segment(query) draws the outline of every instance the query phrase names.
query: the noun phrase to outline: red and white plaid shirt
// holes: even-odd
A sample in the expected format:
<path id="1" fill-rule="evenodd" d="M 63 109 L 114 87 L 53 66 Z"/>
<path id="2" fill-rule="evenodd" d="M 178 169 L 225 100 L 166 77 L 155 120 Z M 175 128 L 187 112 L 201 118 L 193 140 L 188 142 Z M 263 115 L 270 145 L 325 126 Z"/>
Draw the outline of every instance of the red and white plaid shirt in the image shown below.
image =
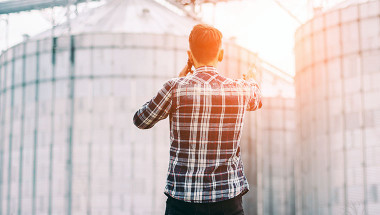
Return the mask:
<path id="1" fill-rule="evenodd" d="M 244 195 L 249 189 L 249 185 L 244 173 L 240 150 L 240 142 L 245 111 L 252 111 L 261 107 L 261 93 L 258 85 L 253 79 L 249 80 L 240 79 L 234 80 L 219 75 L 215 67 L 207 66 L 197 67 L 194 73 L 185 77 L 171 79 L 165 83 L 163 87 L 154 98 L 146 103 L 135 113 L 133 121 L 138 128 L 145 129 L 153 127 L 157 122 L 169 116 L 170 120 L 170 159 L 167 177 L 167 181 L 164 193 L 174 198 L 188 202 L 200 203 L 215 202 L 226 200 L 235 197 L 240 194 Z"/>

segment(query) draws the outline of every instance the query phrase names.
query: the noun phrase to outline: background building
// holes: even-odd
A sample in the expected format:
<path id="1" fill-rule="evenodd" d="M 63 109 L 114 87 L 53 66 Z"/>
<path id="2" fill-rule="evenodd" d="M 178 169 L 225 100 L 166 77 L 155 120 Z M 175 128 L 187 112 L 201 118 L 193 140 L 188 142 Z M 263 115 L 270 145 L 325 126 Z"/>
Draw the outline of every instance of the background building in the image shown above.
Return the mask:
<path id="1" fill-rule="evenodd" d="M 358 214 L 371 215 L 380 214 L 380 201 L 379 197 L 380 177 L 379 143 L 380 139 L 380 47 L 380 1 L 376 0 L 359 3 L 355 1 L 348 1 L 324 12 L 320 13 L 299 28 L 295 35 L 296 71 L 297 124 L 298 138 L 296 161 L 296 202 L 297 214 Z"/>
<path id="2" fill-rule="evenodd" d="M 263 101 L 263 108 L 255 113 L 249 113 L 245 121 L 245 127 L 242 138 L 242 154 L 245 167 L 245 171 L 251 187 L 251 193 L 245 197 L 245 212 L 248 214 L 258 214 L 262 215 L 271 214 L 295 214 L 295 194 L 294 163 L 295 149 L 294 151 L 296 133 L 295 126 L 295 117 L 294 98 L 278 97 L 266 97 Z M 250 196 L 256 192 L 257 196 Z M 257 203 L 257 208 L 253 206 Z M 246 164 L 255 164 L 249 166 Z"/>

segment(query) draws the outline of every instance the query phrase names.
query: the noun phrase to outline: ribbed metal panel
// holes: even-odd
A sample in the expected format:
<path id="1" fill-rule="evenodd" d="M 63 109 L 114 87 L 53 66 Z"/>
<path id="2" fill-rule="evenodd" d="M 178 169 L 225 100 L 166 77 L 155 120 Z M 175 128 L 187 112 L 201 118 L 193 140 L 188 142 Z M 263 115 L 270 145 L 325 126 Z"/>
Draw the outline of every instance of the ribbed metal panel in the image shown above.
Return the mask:
<path id="1" fill-rule="evenodd" d="M 380 1 L 376 0 L 358 4 L 352 4 L 343 8 L 336 8 L 315 17 L 297 30 L 295 50 L 296 54 L 296 84 L 298 127 L 300 132 L 298 136 L 298 149 L 296 172 L 297 214 L 357 214 L 374 215 L 380 213 L 379 189 L 380 163 L 373 159 L 372 152 L 377 150 L 380 137 L 380 125 L 376 121 L 376 113 L 380 111 L 379 99 L 380 95 L 379 87 L 373 83 L 378 82 L 380 75 L 380 26 Z"/>
<path id="2" fill-rule="evenodd" d="M 2 184 L 2 214 L 12 214 L 18 211 L 22 214 L 39 214 L 43 213 L 60 214 L 84 214 L 88 213 L 117 214 L 123 213 L 132 214 L 161 214 L 165 204 L 163 192 L 168 159 L 169 139 L 168 127 L 162 125 L 148 131 L 140 131 L 132 125 L 133 113 L 147 100 L 151 98 L 167 79 L 174 77 L 186 61 L 186 56 L 177 53 L 187 51 L 180 41 L 186 38 L 177 36 L 141 35 L 115 34 L 116 39 L 120 37 L 134 44 L 133 48 L 123 45 L 116 47 L 111 44 L 81 44 L 77 38 L 88 40 L 104 35 L 90 35 L 77 36 L 31 41 L 35 46 L 23 42 L 20 47 L 33 47 L 37 50 L 24 50 L 20 56 L 16 55 L 18 46 L 8 50 L 4 55 L 13 55 L 1 62 L 2 88 L 1 98 L 2 104 Z M 153 39 L 158 40 L 163 39 L 169 41 L 173 46 L 164 46 L 160 43 L 151 46 L 145 45 Z M 105 35 L 110 42 L 113 42 L 113 34 Z M 51 43 L 50 49 L 42 50 L 43 43 L 46 49 L 46 43 Z M 130 38 L 138 38 L 133 43 Z M 171 64 L 158 63 L 171 61 Z M 11 82 L 6 88 L 3 84 Z M 145 62 L 156 62 L 149 65 Z"/>
<path id="3" fill-rule="evenodd" d="M 274 97 L 266 97 L 263 101 L 264 106 L 262 110 L 255 113 L 249 113 L 246 120 L 244 134 L 242 142 L 242 147 L 243 157 L 246 163 L 251 156 L 256 155 L 255 163 L 256 165 L 256 181 L 250 184 L 257 184 L 253 191 L 257 193 L 257 214 L 263 215 L 270 214 L 295 214 L 295 208 L 294 160 L 295 132 L 295 125 L 294 98 Z M 254 154 L 246 151 L 252 144 L 256 145 Z M 253 168 L 245 168 L 245 170 L 249 175 Z M 247 214 L 256 214 L 251 211 L 247 211 Z"/>

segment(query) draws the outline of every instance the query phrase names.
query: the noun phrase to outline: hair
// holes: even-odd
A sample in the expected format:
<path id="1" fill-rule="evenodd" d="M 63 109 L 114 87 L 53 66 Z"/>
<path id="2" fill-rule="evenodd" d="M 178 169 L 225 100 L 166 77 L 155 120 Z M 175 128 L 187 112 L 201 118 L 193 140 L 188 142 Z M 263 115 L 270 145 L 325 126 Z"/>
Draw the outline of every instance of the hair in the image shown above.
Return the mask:
<path id="1" fill-rule="evenodd" d="M 215 59 L 221 46 L 222 37 L 222 33 L 217 29 L 209 25 L 205 24 L 196 24 L 193 28 L 190 34 L 189 39 L 189 43 L 190 49 L 193 55 L 197 62 L 202 63 L 207 63 Z"/>

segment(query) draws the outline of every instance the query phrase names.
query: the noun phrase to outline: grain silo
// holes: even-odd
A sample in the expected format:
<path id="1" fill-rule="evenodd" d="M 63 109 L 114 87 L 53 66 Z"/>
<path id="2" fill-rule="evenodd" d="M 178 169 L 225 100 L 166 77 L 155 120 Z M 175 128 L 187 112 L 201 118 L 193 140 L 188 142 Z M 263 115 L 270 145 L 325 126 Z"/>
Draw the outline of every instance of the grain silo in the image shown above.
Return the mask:
<path id="1" fill-rule="evenodd" d="M 113 0 L 100 7 L 82 14 L 70 23 L 71 36 L 68 34 L 69 26 L 64 24 L 55 28 L 53 32 L 47 31 L 9 49 L 1 57 L 1 106 L 2 110 L 1 147 L 1 208 L 2 214 L 13 214 L 19 211 L 23 214 L 157 214 L 162 212 L 165 203 L 163 193 L 168 159 L 169 133 L 166 126 L 158 126 L 150 131 L 141 131 L 134 127 L 132 120 L 134 111 L 158 90 L 166 80 L 176 76 L 186 62 L 187 36 L 195 22 L 187 17 L 180 16 L 155 2 L 147 0 Z"/>
<path id="2" fill-rule="evenodd" d="M 296 75 L 296 87 L 298 126 L 300 133 L 298 137 L 296 183 L 296 199 L 297 214 L 358 214 L 371 215 L 380 214 L 380 201 L 379 197 L 380 181 L 380 162 L 379 158 L 380 148 L 380 102 L 380 1 L 374 0 L 360 3 L 349 1 L 316 15 L 298 29 L 295 35 Z"/>
<path id="3" fill-rule="evenodd" d="M 163 193 L 169 156 L 169 128 L 167 120 L 150 130 L 139 131 L 132 123 L 132 116 L 137 109 L 155 94 L 165 81 L 177 75 L 187 61 L 188 35 L 195 22 L 187 17 L 180 16 L 154 1 L 146 0 L 113 0 L 100 7 L 79 15 L 76 19 L 31 38 L 5 51 L 0 58 L 0 124 L 0 214 L 162 214 L 165 206 L 165 197 Z M 224 45 L 226 52 L 220 71 L 228 76 L 236 78 L 253 63 L 261 68 L 261 62 L 257 55 L 227 40 Z M 271 96 L 285 96 L 290 82 L 264 68 L 259 70 L 263 81 L 268 84 L 262 88 Z M 253 133 L 245 132 L 249 139 L 243 140 L 242 147 L 250 148 L 245 155 L 245 169 L 250 176 L 251 189 L 256 186 L 256 168 L 256 158 L 248 153 L 254 151 L 258 142 L 251 144 Z M 254 112 L 248 119 L 246 131 L 262 131 L 253 122 Z M 244 204 L 247 209 L 256 203 L 248 201 L 256 198 L 253 190 L 246 195 Z M 286 90 L 279 86 L 282 82 Z M 269 175 L 262 178 L 267 181 Z"/>
<path id="4" fill-rule="evenodd" d="M 244 122 L 244 128 L 241 145 L 245 171 L 251 190 L 244 198 L 244 207 L 246 214 L 271 215 L 277 214 L 288 215 L 295 214 L 294 156 L 295 139 L 296 135 L 295 124 L 295 103 L 293 82 L 293 78 L 262 60 L 258 65 L 258 72 L 264 97 L 262 110 L 252 112 L 248 112 Z"/>
<path id="5" fill-rule="evenodd" d="M 294 159 L 295 154 L 294 152 L 296 132 L 295 127 L 296 123 L 295 114 L 294 82 L 293 77 L 265 61 L 261 59 L 254 53 L 232 43 L 227 43 L 223 44 L 225 51 L 225 57 L 218 70 L 227 77 L 236 78 L 242 77 L 242 73 L 246 71 L 250 66 L 255 65 L 257 76 L 264 97 L 263 102 L 263 108 L 257 111 L 246 113 L 241 142 L 242 154 L 244 165 L 244 170 L 250 185 L 250 191 L 243 198 L 245 214 L 272 215 L 277 214 L 290 215 L 294 214 L 295 210 Z"/>
<path id="6" fill-rule="evenodd" d="M 294 98 L 278 97 L 265 97 L 263 100 L 263 107 L 260 112 L 254 113 L 249 113 L 245 121 L 245 126 L 242 139 L 242 150 L 245 172 L 251 186 L 251 194 L 255 193 L 256 195 L 246 197 L 246 205 L 245 209 L 247 214 L 257 214 L 261 215 L 278 214 L 290 215 L 295 213 L 295 196 L 294 161 L 294 150 L 296 133 L 295 128 L 295 119 Z"/>

